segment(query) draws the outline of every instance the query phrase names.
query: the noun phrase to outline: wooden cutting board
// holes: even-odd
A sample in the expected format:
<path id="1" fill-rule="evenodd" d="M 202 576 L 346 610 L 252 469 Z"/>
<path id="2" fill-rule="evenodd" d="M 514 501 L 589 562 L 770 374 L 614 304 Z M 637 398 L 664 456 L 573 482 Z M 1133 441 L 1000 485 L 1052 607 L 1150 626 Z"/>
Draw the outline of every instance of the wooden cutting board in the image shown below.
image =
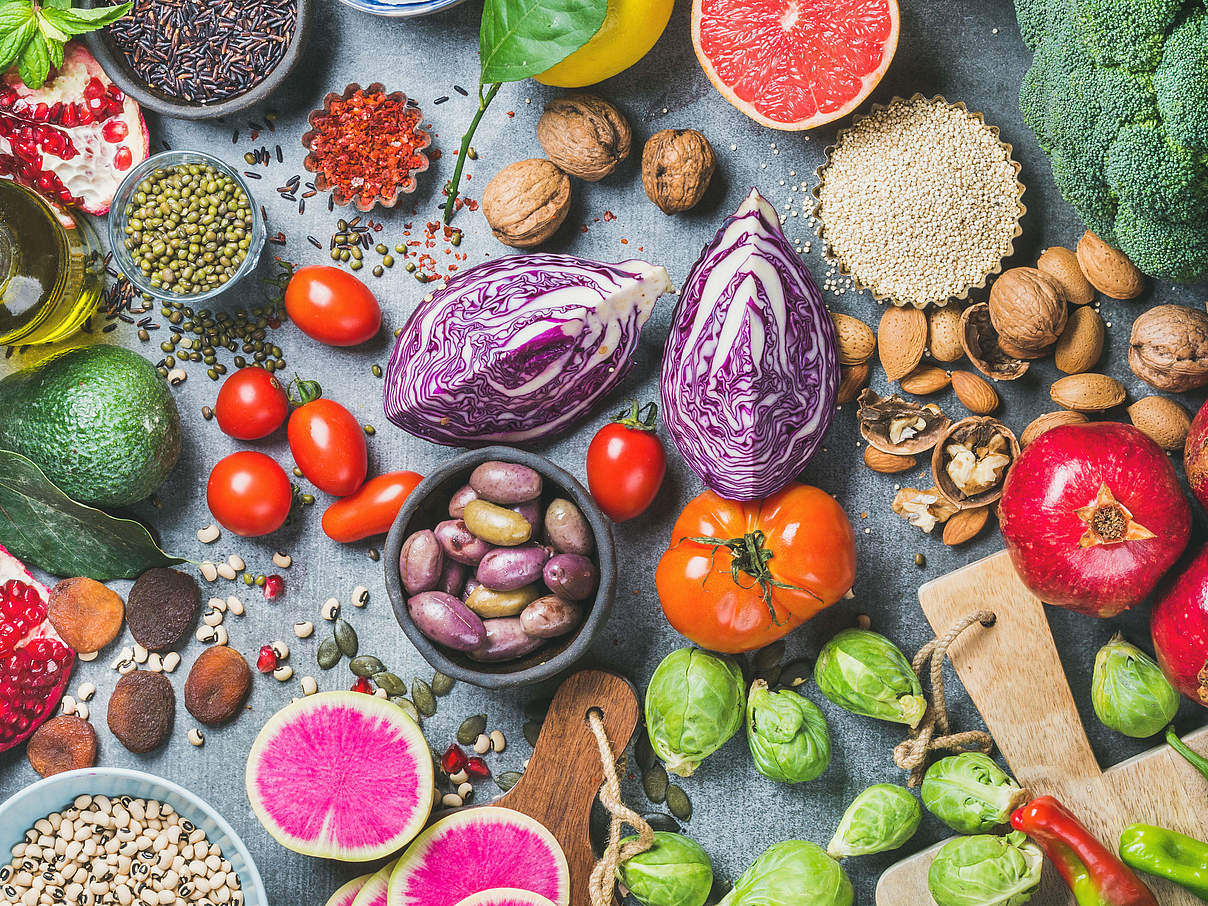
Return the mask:
<path id="1" fill-rule="evenodd" d="M 588 880 L 596 859 L 589 838 L 590 810 L 605 776 L 597 741 L 587 722 L 588 711 L 599 709 L 613 754 L 620 759 L 638 724 L 639 709 L 635 690 L 625 678 L 604 671 L 586 670 L 571 675 L 557 691 L 546 717 L 534 751 L 522 779 L 494 805 L 509 808 L 528 815 L 543 824 L 559 842 L 569 862 L 572 906 L 585 906 L 589 903 Z"/>
<path id="2" fill-rule="evenodd" d="M 1053 794 L 1066 805 L 1114 851 L 1121 832 L 1130 823 L 1141 822 L 1171 828 L 1201 840 L 1208 840 L 1208 781 L 1165 744 L 1105 771 L 1098 765 L 1081 722 L 1042 605 L 1018 577 L 1005 550 L 925 585 L 918 592 L 924 612 L 938 634 L 973 609 L 991 609 L 999 618 L 993 628 L 971 627 L 948 649 L 956 671 L 1017 780 L 1035 795 Z M 926 876 L 937 846 L 897 863 L 882 874 L 876 892 L 877 906 L 932 906 Z M 1074 899 L 1051 866 L 1046 866 L 1045 884 L 1032 902 L 1036 906 L 1074 906 Z M 1144 876 L 1162 906 L 1203 906 L 1202 901 L 1172 884 Z M 1195 750 L 1208 753 L 1208 726 L 1186 737 Z"/>

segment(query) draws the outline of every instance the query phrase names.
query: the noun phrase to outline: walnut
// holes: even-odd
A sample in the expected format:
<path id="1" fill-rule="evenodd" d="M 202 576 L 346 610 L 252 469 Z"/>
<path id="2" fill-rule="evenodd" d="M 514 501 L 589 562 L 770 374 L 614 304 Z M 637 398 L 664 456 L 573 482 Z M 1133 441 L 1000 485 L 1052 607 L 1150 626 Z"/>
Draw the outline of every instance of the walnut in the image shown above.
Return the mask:
<path id="1" fill-rule="evenodd" d="M 1056 281 L 1035 268 L 1018 267 L 1007 270 L 996 279 L 989 295 L 989 308 L 990 318 L 1004 349 L 1028 358 L 1038 357 L 1058 340 L 1066 324 L 1068 312 L 1064 292 Z"/>
<path id="2" fill-rule="evenodd" d="M 570 208 L 570 181 L 566 174 L 547 159 L 528 159 L 511 164 L 499 172 L 488 184 L 481 201 L 482 210 L 496 238 L 503 243 L 514 247 L 527 248 L 539 245 L 551 237 L 564 222 Z"/>
<path id="3" fill-rule="evenodd" d="M 699 202 L 707 189 L 716 167 L 714 151 L 704 135 L 694 130 L 668 130 L 655 133 L 647 141 L 642 154 L 642 176 L 646 194 L 664 213 L 671 214 L 689 210 Z"/>
<path id="4" fill-rule="evenodd" d="M 932 472 L 939 492 L 946 501 L 958 509 L 981 507 L 997 501 L 1001 495 L 1007 471 L 1020 454 L 1020 447 L 1014 434 L 998 420 L 988 417 L 970 417 L 955 423 L 936 447 L 932 459 Z"/>
<path id="5" fill-rule="evenodd" d="M 631 129 L 624 115 L 611 103 L 593 95 L 580 93 L 554 99 L 547 103 L 537 126 L 537 137 L 551 162 L 570 175 L 595 183 L 611 174 L 631 152 Z"/>
<path id="6" fill-rule="evenodd" d="M 1017 379 L 1028 371 L 1029 363 L 1005 349 L 991 321 L 988 304 L 984 302 L 970 306 L 963 314 L 961 321 L 961 342 L 966 354 L 978 370 L 995 381 Z"/>
<path id="7" fill-rule="evenodd" d="M 1130 338 L 1129 365 L 1135 374 L 1156 389 L 1169 392 L 1186 392 L 1208 384 L 1208 314 L 1197 309 L 1174 305 L 1157 305 L 1141 314 L 1134 322 Z"/>
<path id="8" fill-rule="evenodd" d="M 947 429 L 950 422 L 936 404 L 922 404 L 896 396 L 881 397 L 872 390 L 865 388 L 858 397 L 859 409 L 857 415 L 861 434 L 876 450 L 897 455 L 912 455 L 931 449 Z"/>
<path id="9" fill-rule="evenodd" d="M 928 534 L 939 524 L 944 522 L 957 512 L 957 508 L 944 499 L 934 486 L 926 491 L 912 488 L 903 488 L 897 492 L 892 503 L 893 511 Z"/>

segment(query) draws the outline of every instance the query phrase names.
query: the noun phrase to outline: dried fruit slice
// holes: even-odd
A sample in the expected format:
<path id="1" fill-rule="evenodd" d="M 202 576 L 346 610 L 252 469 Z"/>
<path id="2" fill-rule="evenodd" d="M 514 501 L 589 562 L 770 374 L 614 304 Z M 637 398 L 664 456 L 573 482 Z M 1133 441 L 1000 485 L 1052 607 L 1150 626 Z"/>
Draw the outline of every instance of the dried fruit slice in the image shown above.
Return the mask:
<path id="1" fill-rule="evenodd" d="M 352 879 L 337 889 L 323 906 L 353 906 L 358 894 L 375 875 L 375 873 L 369 873 Z M 392 865 L 386 867 L 392 868 Z"/>
<path id="2" fill-rule="evenodd" d="M 75 715 L 65 715 L 52 718 L 41 725 L 29 740 L 27 747 L 27 757 L 31 765 L 40 776 L 45 777 L 70 770 L 87 768 L 95 765 L 97 752 L 97 735 L 91 723 Z"/>
<path id="3" fill-rule="evenodd" d="M 171 735 L 175 714 L 175 693 L 168 679 L 162 674 L 144 670 L 136 670 L 120 678 L 109 700 L 107 719 L 109 728 L 120 743 L 133 753 L 144 753 L 152 751 L 163 745 Z"/>
<path id="4" fill-rule="evenodd" d="M 246 661 L 240 653 L 225 645 L 215 645 L 202 652 L 192 666 L 184 687 L 185 708 L 199 721 L 209 726 L 220 725 L 234 718 L 238 713 L 250 689 L 251 671 Z"/>
<path id="5" fill-rule="evenodd" d="M 761 124 L 783 130 L 808 130 L 843 116 L 860 105 L 882 79 L 895 53 L 899 32 L 898 0 L 693 0 L 692 36 L 697 57 L 714 86 L 730 103 Z"/>
<path id="6" fill-rule="evenodd" d="M 51 590 L 48 607 L 48 618 L 62 638 L 79 653 L 89 653 L 99 651 L 115 639 L 121 629 L 124 616 L 124 603 L 118 594 L 96 580 L 84 576 L 62 580 Z"/>
<path id="7" fill-rule="evenodd" d="M 330 692 L 310 696 L 291 703 L 269 719 L 256 738 L 248 758 L 245 783 L 252 808 L 269 833 L 285 847 L 302 854 L 356 862 L 367 861 L 392 854 L 414 838 L 426 823 L 433 803 L 434 771 L 430 750 L 419 728 L 396 704 L 372 696 L 348 692 Z"/>
<path id="8" fill-rule="evenodd" d="M 47 619 L 48 591 L 4 547 L 0 545 L 0 753 L 26 740 L 55 709 L 69 680 L 76 654 L 65 645 Z"/>
<path id="9" fill-rule="evenodd" d="M 350 906 L 388 906 L 388 891 L 390 875 L 397 864 L 397 859 L 388 863 L 376 873 L 369 876 L 353 901 Z"/>
<path id="10" fill-rule="evenodd" d="M 528 891 L 512 888 L 498 888 L 473 895 L 460 902 L 457 906 L 555 906 L 549 899 L 539 894 Z"/>
<path id="11" fill-rule="evenodd" d="M 407 850 L 399 860 L 390 880 L 389 903 L 393 906 L 456 906 L 468 897 L 489 890 L 513 888 L 540 894 L 558 906 L 570 906 L 568 863 L 558 843 L 546 828 L 532 818 L 509 809 L 485 806 L 454 813 L 430 826 Z M 466 865 L 474 865 L 474 871 L 466 871 Z"/>
<path id="12" fill-rule="evenodd" d="M 64 60 L 55 77 L 36 90 L 27 89 L 15 68 L 0 77 L 0 172 L 65 204 L 77 204 L 90 214 L 107 214 L 116 189 L 128 171 L 149 156 L 149 134 L 138 104 L 109 80 L 99 64 L 82 44 L 71 42 L 65 47 Z"/>
<path id="13" fill-rule="evenodd" d="M 192 576 L 176 570 L 158 567 L 147 571 L 137 578 L 130 590 L 126 608 L 126 622 L 136 642 L 151 651 L 163 651 L 171 649 L 190 631 L 200 603 L 200 592 L 197 582 Z"/>

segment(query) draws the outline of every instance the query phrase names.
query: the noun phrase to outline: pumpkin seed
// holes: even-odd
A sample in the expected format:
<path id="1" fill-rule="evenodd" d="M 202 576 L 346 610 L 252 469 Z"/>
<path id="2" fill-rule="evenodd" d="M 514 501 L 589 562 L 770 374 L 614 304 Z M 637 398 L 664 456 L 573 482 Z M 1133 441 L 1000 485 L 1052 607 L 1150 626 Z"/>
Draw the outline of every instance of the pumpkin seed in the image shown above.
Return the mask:
<path id="1" fill-rule="evenodd" d="M 340 652 L 351 659 L 357 655 L 359 641 L 356 633 L 351 624 L 341 618 L 337 618 L 334 627 L 334 636 Z"/>
<path id="2" fill-rule="evenodd" d="M 439 697 L 446 695 L 452 690 L 455 684 L 455 680 L 439 671 L 435 671 L 432 679 L 431 686 L 434 694 Z"/>
<path id="3" fill-rule="evenodd" d="M 650 826 L 653 830 L 674 833 L 678 833 L 682 830 L 679 824 L 672 816 L 659 812 L 643 814 L 642 817 Z"/>
<path id="4" fill-rule="evenodd" d="M 414 678 L 411 686 L 412 699 L 422 715 L 426 717 L 431 717 L 437 713 L 437 702 L 430 685 L 422 679 Z"/>
<path id="5" fill-rule="evenodd" d="M 656 763 L 651 769 L 643 774 L 642 781 L 643 788 L 648 799 L 653 803 L 660 804 L 666 800 L 669 787 L 669 779 L 666 771 L 662 764 Z"/>
<path id="6" fill-rule="evenodd" d="M 523 735 L 530 746 L 535 747 L 540 734 L 542 723 L 533 719 L 525 722 L 522 729 Z"/>
<path id="7" fill-rule="evenodd" d="M 765 671 L 761 671 L 759 676 L 766 681 L 770 687 L 775 687 L 779 681 L 782 674 L 782 670 L 781 665 L 777 664 Z"/>
<path id="8" fill-rule="evenodd" d="M 678 785 L 670 784 L 666 790 L 666 803 L 673 816 L 681 820 L 686 821 L 692 817 L 692 806 L 689 797 Z"/>
<path id="9" fill-rule="evenodd" d="M 389 696 L 405 696 L 407 691 L 406 683 L 396 675 L 388 671 L 383 671 L 373 674 L 372 679 L 377 686 L 385 690 Z"/>
<path id="10" fill-rule="evenodd" d="M 329 637 L 322 642 L 317 650 L 317 661 L 322 670 L 327 670 L 332 668 L 338 664 L 342 656 L 338 643 L 334 637 Z"/>
<path id="11" fill-rule="evenodd" d="M 386 671 L 385 665 L 376 657 L 372 655 L 361 655 L 353 658 L 350 662 L 350 668 L 353 673 L 359 677 L 368 677 Z"/>
<path id="12" fill-rule="evenodd" d="M 485 732 L 487 720 L 487 714 L 478 714 L 466 718 L 461 724 L 456 735 L 458 743 L 462 745 L 472 745 L 480 735 Z"/>
<path id="13" fill-rule="evenodd" d="M 520 772 L 516 771 L 507 771 L 501 773 L 495 774 L 493 778 L 495 783 L 500 790 L 505 793 L 512 789 L 524 775 Z"/>
<path id="14" fill-rule="evenodd" d="M 811 672 L 809 663 L 804 659 L 796 659 L 785 665 L 781 672 L 779 679 L 782 684 L 791 688 L 796 688 L 802 685 L 809 679 Z"/>
<path id="15" fill-rule="evenodd" d="M 753 657 L 753 666 L 756 672 L 762 674 L 781 662 L 784 656 L 786 644 L 782 638 L 758 650 Z"/>
<path id="16" fill-rule="evenodd" d="M 389 700 L 397 705 L 405 711 L 412 720 L 418 723 L 420 720 L 420 715 L 414 704 L 410 700 L 403 696 L 391 696 Z"/>
<path id="17" fill-rule="evenodd" d="M 635 746 L 635 757 L 637 762 L 643 773 L 650 771 L 653 767 L 657 759 L 650 742 L 648 734 L 643 729 Z"/>

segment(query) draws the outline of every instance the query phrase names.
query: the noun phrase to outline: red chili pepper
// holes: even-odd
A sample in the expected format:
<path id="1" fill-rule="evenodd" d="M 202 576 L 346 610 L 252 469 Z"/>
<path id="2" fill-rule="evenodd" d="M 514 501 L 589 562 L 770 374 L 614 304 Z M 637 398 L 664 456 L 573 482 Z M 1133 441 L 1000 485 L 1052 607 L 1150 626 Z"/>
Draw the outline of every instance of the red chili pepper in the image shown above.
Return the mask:
<path id="1" fill-rule="evenodd" d="M 1158 901 L 1146 885 L 1105 846 L 1098 840 L 1056 798 L 1045 796 L 1034 800 L 1016 811 L 1011 818 L 1012 826 L 1028 835 L 1043 849 L 1073 893 L 1079 906 L 1159 906 Z"/>

